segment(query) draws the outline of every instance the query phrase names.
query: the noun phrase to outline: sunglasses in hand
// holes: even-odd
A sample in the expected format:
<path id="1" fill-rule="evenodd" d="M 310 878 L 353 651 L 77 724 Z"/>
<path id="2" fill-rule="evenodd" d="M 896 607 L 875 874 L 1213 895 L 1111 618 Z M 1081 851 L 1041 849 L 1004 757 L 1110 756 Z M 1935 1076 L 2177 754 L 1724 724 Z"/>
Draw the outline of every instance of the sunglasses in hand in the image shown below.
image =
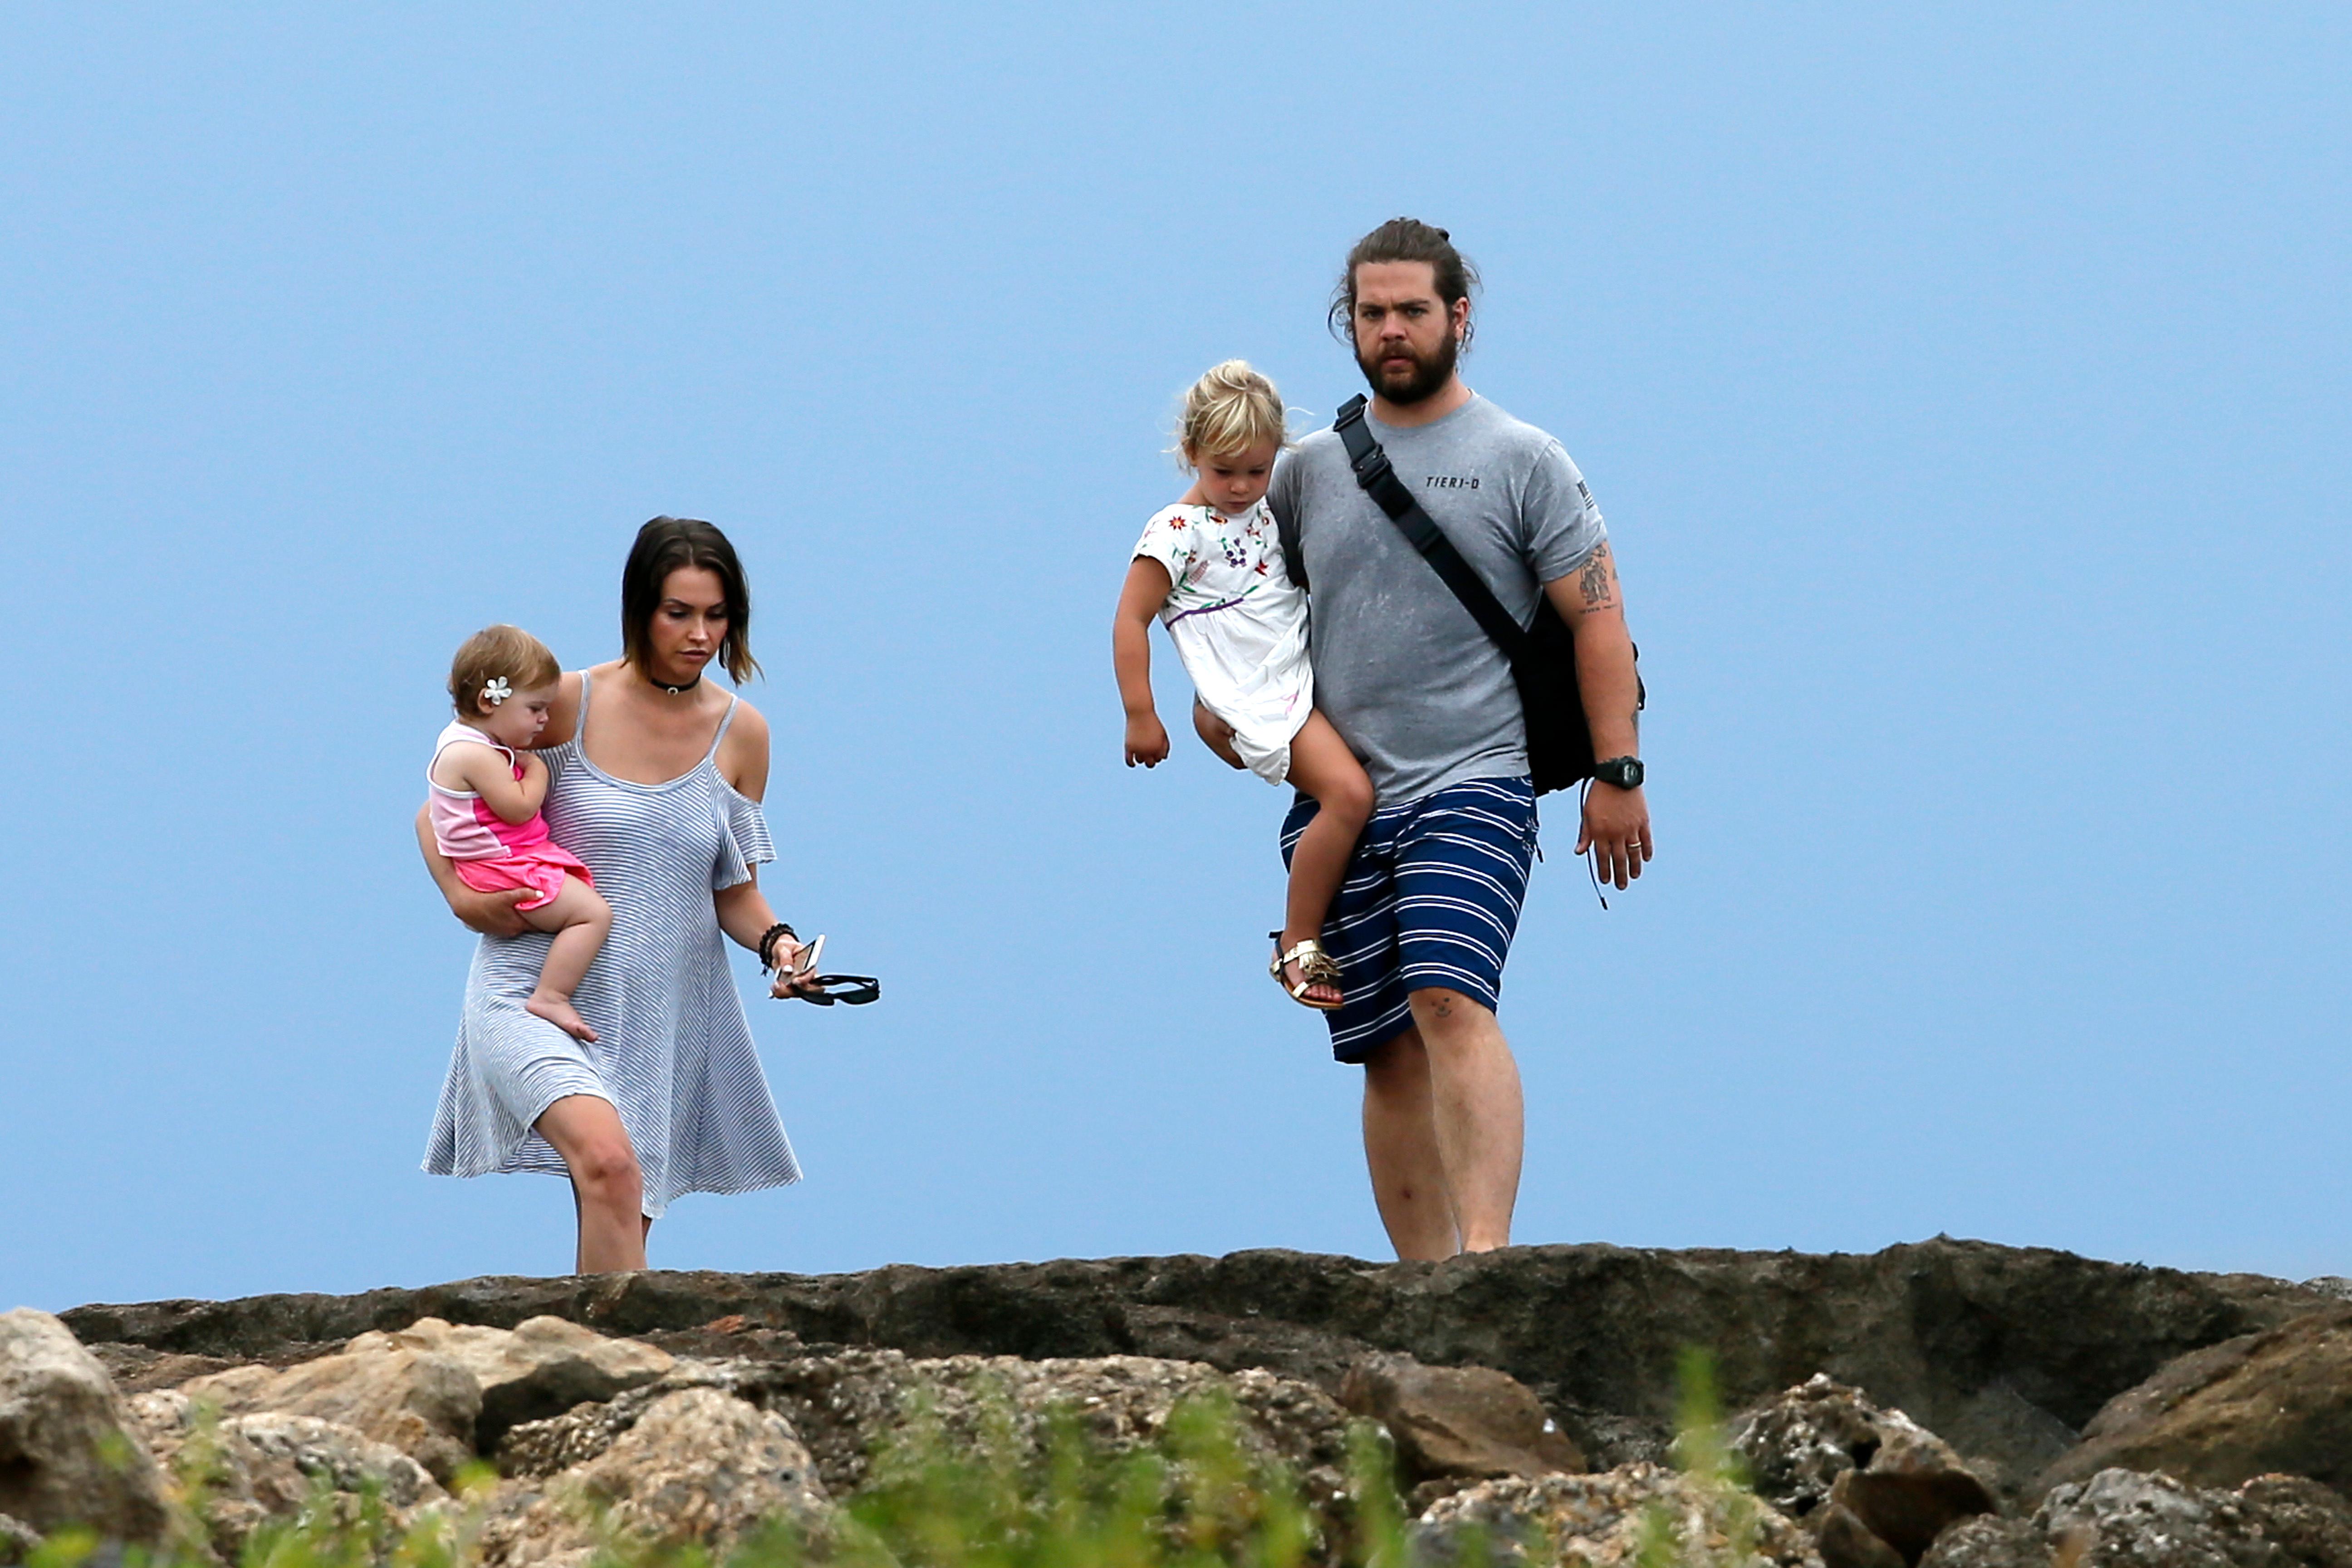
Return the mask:
<path id="1" fill-rule="evenodd" d="M 877 1001 L 881 991 L 876 977 L 847 974 L 823 974 L 815 973 L 826 938 L 822 933 L 800 948 L 793 966 L 783 976 L 794 986 L 791 994 L 817 1005 L 829 1006 L 835 1005 L 862 1005 Z"/>

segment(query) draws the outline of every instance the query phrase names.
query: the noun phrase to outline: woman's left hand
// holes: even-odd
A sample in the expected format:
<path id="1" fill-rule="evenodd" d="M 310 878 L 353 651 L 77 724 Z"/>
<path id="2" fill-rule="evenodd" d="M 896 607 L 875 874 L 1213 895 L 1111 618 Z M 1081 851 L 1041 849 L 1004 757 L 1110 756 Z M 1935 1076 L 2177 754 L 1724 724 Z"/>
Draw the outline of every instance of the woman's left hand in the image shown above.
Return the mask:
<path id="1" fill-rule="evenodd" d="M 814 973 L 799 972 L 804 945 L 786 938 L 776 944 L 772 956 L 777 965 L 770 994 L 774 999 L 788 999 L 815 989 Z"/>

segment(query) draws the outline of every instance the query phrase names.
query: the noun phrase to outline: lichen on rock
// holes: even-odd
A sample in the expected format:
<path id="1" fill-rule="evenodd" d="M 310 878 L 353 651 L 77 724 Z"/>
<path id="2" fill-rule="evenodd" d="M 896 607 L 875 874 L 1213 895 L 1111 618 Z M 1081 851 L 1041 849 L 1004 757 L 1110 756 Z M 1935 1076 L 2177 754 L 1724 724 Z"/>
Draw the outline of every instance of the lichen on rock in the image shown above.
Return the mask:
<path id="1" fill-rule="evenodd" d="M 1838 1384 L 1822 1373 L 1744 1414 L 1732 1424 L 1728 1446 L 1745 1465 L 1758 1492 L 1779 1510 L 1806 1521 L 1829 1568 L 1908 1568 L 1958 1520 L 1999 1511 L 1990 1490 L 1950 1447 L 1901 1411 L 1881 1408 L 1856 1388 Z"/>
<path id="2" fill-rule="evenodd" d="M 820 1533 L 827 1514 L 827 1497 L 808 1452 L 785 1419 L 707 1385 L 667 1392 L 647 1404 L 635 1420 L 596 1457 L 538 1485 L 509 1483 L 479 1537 L 485 1568 L 568 1568 L 586 1562 L 607 1539 L 670 1546 L 696 1543 L 719 1555 L 752 1531 L 782 1520 Z"/>
<path id="3" fill-rule="evenodd" d="M 1599 1473 L 1494 1479 L 1452 1494 L 1431 1505 L 1414 1524 L 1412 1538 L 1415 1556 L 1423 1561 L 1445 1564 L 1464 1558 L 1468 1542 L 1479 1542 L 1497 1563 L 1519 1563 L 1533 1568 L 1610 1568 L 1652 1563 L 1689 1568 L 1822 1568 L 1809 1533 L 1760 1500 L 1736 1488 L 1643 1461 Z"/>
<path id="4" fill-rule="evenodd" d="M 1066 1415 L 1107 1453 L 1129 1452 L 1157 1441 L 1181 1401 L 1214 1394 L 1233 1400 L 1245 1442 L 1328 1493 L 1340 1489 L 1350 1416 L 1334 1400 L 1310 1385 L 1255 1369 L 1228 1374 L 1197 1363 L 1134 1357 L 1030 1361 L 1011 1357 L 911 1358 L 896 1351 L 838 1349 L 777 1362 L 677 1362 L 665 1376 L 598 1405 L 581 1405 L 559 1417 L 518 1426 L 508 1434 L 497 1459 L 509 1477 L 542 1477 L 597 1457 L 635 1424 L 652 1402 L 684 1387 L 713 1388 L 784 1415 L 807 1443 L 827 1489 L 843 1496 L 865 1483 L 877 1446 L 921 1410 L 954 1439 L 969 1439 L 978 1432 L 984 1413 L 1001 1408 L 1010 1417 L 1009 1436 L 1027 1458 L 1042 1456 L 1051 1421 Z"/>

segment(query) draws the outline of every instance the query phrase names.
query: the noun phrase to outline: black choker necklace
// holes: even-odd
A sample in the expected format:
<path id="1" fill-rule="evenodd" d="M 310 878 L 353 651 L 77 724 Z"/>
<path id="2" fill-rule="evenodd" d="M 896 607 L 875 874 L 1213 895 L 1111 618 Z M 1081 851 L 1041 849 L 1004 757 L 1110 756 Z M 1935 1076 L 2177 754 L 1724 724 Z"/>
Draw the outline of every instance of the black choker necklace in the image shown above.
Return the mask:
<path id="1" fill-rule="evenodd" d="M 691 690 L 699 685 L 702 679 L 701 673 L 698 672 L 694 679 L 681 684 L 669 684 L 657 681 L 652 681 L 658 689 L 670 695 L 677 696 Z"/>

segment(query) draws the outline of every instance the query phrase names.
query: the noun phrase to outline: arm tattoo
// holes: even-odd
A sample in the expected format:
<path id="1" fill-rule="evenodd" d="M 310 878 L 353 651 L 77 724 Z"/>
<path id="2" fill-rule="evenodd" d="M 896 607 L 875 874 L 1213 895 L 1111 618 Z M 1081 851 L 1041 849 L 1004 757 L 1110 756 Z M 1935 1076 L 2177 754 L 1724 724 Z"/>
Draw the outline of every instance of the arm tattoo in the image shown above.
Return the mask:
<path id="1" fill-rule="evenodd" d="M 1580 572 L 1579 589 L 1585 609 L 1591 610 L 1608 607 L 1612 602 L 1614 576 L 1609 544 L 1604 541 L 1593 550 Z"/>

